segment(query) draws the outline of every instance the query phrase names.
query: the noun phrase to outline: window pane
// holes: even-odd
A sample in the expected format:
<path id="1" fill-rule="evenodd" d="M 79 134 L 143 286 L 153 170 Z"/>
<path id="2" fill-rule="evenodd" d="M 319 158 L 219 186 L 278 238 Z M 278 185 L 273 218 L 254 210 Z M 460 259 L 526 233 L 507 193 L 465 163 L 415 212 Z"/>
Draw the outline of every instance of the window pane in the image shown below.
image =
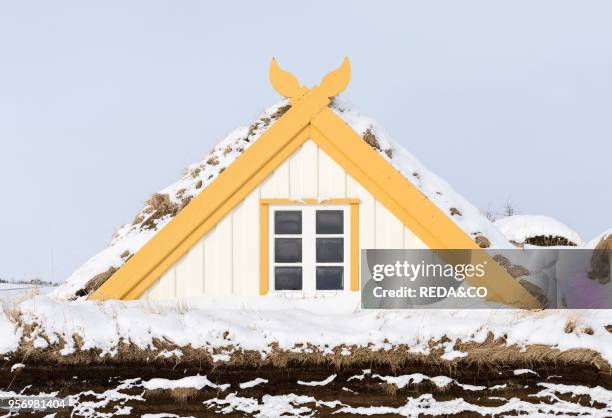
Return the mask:
<path id="1" fill-rule="evenodd" d="M 302 238 L 275 238 L 275 262 L 284 263 L 297 263 L 302 261 Z"/>
<path id="2" fill-rule="evenodd" d="M 275 211 L 275 234 L 302 234 L 302 215 L 301 211 Z"/>
<path id="3" fill-rule="evenodd" d="M 343 210 L 317 210 L 316 215 L 316 234 L 343 234 Z"/>
<path id="4" fill-rule="evenodd" d="M 275 290 L 302 290 L 302 267 L 275 267 Z"/>
<path id="5" fill-rule="evenodd" d="M 343 238 L 316 238 L 316 262 L 343 262 L 343 251 L 344 247 Z"/>
<path id="6" fill-rule="evenodd" d="M 343 267 L 337 266 L 318 266 L 316 269 L 316 290 L 343 290 Z"/>

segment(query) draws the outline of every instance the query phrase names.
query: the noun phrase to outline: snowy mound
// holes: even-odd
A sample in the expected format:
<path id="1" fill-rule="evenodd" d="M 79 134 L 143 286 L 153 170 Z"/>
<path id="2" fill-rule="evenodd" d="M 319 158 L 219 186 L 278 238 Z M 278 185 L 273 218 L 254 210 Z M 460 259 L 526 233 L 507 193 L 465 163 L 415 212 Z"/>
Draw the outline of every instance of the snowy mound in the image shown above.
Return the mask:
<path id="1" fill-rule="evenodd" d="M 583 241 L 577 233 L 566 225 L 555 219 L 547 216 L 525 215 L 514 215 L 496 221 L 494 225 L 503 233 L 508 240 L 521 244 L 525 243 L 530 244 L 543 246 L 560 245 L 566 245 L 579 246 L 583 245 Z"/>
<path id="2" fill-rule="evenodd" d="M 119 229 L 108 246 L 76 270 L 52 295 L 61 298 L 68 298 L 85 295 L 105 281 L 179 212 L 183 208 L 249 147 L 279 118 L 289 109 L 288 101 L 284 100 L 269 108 L 251 125 L 236 129 L 219 142 L 203 160 L 188 167 L 181 179 L 154 194 L 132 221 Z M 482 215 L 478 209 L 457 193 L 443 180 L 424 167 L 416 158 L 390 138 L 383 128 L 374 120 L 363 115 L 336 99 L 331 107 L 347 124 L 363 137 L 368 144 L 387 160 L 482 247 L 507 248 L 512 246 L 498 229 Z"/>
<path id="3" fill-rule="evenodd" d="M 610 236 L 612 236 L 612 228 L 611 228 L 595 237 L 590 241 L 583 246 L 586 248 L 593 249 L 604 239 Z"/>

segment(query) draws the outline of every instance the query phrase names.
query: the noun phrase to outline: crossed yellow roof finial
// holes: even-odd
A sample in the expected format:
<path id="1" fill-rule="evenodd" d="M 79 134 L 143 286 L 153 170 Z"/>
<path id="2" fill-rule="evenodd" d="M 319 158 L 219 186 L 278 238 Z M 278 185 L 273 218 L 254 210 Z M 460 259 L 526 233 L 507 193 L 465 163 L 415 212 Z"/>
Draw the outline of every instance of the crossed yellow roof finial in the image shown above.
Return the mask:
<path id="1" fill-rule="evenodd" d="M 274 57 L 271 62 L 269 73 L 270 81 L 274 89 L 283 96 L 288 98 L 293 102 L 305 95 L 310 89 L 301 85 L 294 75 L 280 68 Z M 321 81 L 319 88 L 326 97 L 333 97 L 337 95 L 345 89 L 350 79 L 350 64 L 347 56 L 345 57 L 341 65 L 336 69 L 328 73 Z"/>

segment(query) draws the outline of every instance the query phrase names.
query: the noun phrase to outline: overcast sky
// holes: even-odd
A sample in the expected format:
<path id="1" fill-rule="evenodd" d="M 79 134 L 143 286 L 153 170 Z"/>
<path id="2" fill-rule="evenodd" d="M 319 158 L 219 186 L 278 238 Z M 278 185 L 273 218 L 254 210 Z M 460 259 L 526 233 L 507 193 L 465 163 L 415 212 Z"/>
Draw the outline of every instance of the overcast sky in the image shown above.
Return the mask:
<path id="1" fill-rule="evenodd" d="M 566 223 L 588 239 L 612 226 L 611 158 L 612 146 L 612 1 L 439 2 L 272 1 L 144 1 L 11 1 L 0 5 L 0 277 L 17 278 L 33 277 L 60 280 L 109 242 L 111 235 L 121 224 L 129 222 L 153 192 L 178 179 L 187 165 L 201 159 L 222 136 L 234 128 L 247 123 L 279 98 L 268 83 L 267 70 L 272 55 L 306 85 L 314 84 L 348 54 L 354 75 L 343 97 L 380 122 L 391 135 L 478 207 L 499 210 L 509 197 L 521 213 L 550 215 Z"/>

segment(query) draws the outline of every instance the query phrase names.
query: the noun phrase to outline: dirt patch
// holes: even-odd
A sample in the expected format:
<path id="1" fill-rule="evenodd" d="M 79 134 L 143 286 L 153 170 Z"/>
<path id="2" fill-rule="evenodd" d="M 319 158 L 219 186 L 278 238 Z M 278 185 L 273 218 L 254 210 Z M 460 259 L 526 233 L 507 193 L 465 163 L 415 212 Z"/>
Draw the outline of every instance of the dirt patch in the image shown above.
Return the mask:
<path id="1" fill-rule="evenodd" d="M 404 406 L 408 397 L 415 398 L 423 394 L 431 394 L 436 401 L 444 401 L 461 398 L 472 404 L 486 406 L 504 405 L 503 399 L 515 398 L 534 403 L 554 403 L 551 399 L 531 397 L 542 389 L 539 382 L 560 383 L 610 388 L 610 381 L 603 378 L 597 369 L 542 363 L 532 365 L 533 373 L 516 376 L 511 365 L 490 369 L 476 366 L 454 368 L 410 362 L 398 369 L 376 365 L 367 365 L 368 373 L 361 367 L 334 368 L 292 365 L 282 368 L 270 366 L 255 368 L 192 366 L 161 367 L 130 365 L 119 367 L 114 366 L 58 367 L 53 364 L 30 364 L 15 373 L 10 372 L 11 362 L 0 363 L 0 389 L 5 390 L 24 391 L 25 395 L 58 391 L 60 397 L 91 391 L 98 394 L 117 388 L 122 381 L 135 378 L 139 383 L 153 378 L 178 379 L 188 376 L 205 375 L 213 383 L 231 385 L 226 391 L 213 388 L 145 391 L 139 385 L 120 391 L 136 397 L 142 395 L 144 400 L 128 400 L 122 405 L 131 407 L 130 416 L 139 416 L 146 413 L 172 413 L 181 416 L 209 417 L 220 413 L 221 405 L 206 402 L 216 398 L 223 400 L 232 393 L 243 398 L 249 398 L 261 403 L 263 398 L 291 394 L 311 397 L 321 402 L 339 401 L 355 408 L 375 405 L 395 408 Z M 454 381 L 440 388 L 428 380 L 399 387 L 376 376 L 397 376 L 417 373 L 427 376 L 447 376 Z M 335 413 L 341 406 L 328 406 L 307 402 L 302 405 L 316 412 L 316 416 L 355 417 L 347 413 Z M 587 396 L 558 395 L 562 399 L 589 406 L 592 400 Z M 333 374 L 337 376 L 325 386 L 305 386 L 297 382 L 323 381 Z M 240 384 L 256 378 L 264 379 L 268 382 L 241 390 Z M 117 403 L 113 401 L 96 409 L 99 413 L 112 413 Z M 253 416 L 244 411 L 228 410 L 226 417 Z M 455 415 L 449 412 L 454 417 L 480 416 L 469 412 L 460 412 Z M 462 385 L 484 386 L 484 389 L 474 390 L 465 389 Z M 69 417 L 72 411 L 66 410 L 58 413 L 57 417 Z M 87 394 L 82 401 L 96 401 L 95 397 Z M 600 408 L 604 405 L 595 403 L 594 407 Z M 380 417 L 397 415 L 375 415 Z"/>

